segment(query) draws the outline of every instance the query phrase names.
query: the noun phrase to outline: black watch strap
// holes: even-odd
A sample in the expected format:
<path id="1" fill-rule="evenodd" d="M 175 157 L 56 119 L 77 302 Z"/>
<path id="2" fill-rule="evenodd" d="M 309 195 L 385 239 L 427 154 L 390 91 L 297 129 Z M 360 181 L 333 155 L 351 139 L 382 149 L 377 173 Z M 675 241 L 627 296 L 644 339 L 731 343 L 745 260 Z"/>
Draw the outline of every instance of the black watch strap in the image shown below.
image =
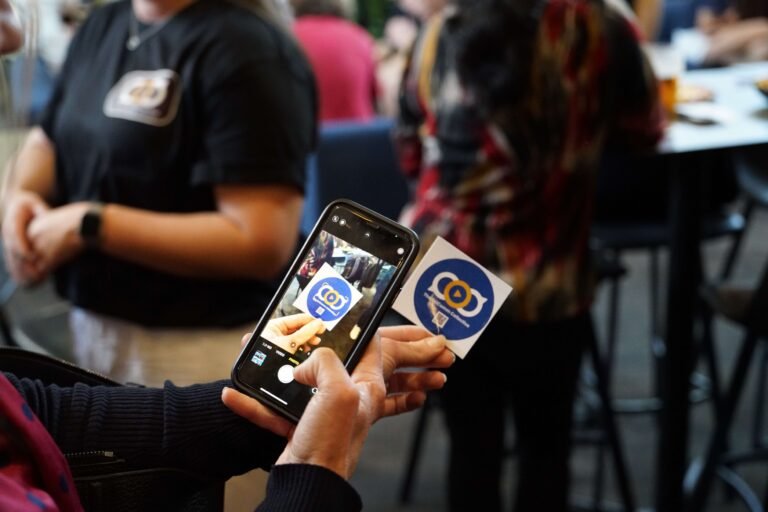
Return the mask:
<path id="1" fill-rule="evenodd" d="M 79 233 L 82 239 L 87 247 L 97 247 L 100 243 L 103 205 L 102 203 L 94 202 L 89 207 L 85 214 L 82 216 Z"/>

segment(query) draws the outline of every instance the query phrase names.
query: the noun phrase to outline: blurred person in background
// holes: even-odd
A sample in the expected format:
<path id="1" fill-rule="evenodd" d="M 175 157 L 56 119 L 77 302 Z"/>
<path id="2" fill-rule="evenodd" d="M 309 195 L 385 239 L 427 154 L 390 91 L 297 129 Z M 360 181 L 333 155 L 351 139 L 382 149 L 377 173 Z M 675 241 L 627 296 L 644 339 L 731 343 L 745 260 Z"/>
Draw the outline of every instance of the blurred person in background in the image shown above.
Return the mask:
<path id="1" fill-rule="evenodd" d="M 516 430 L 518 476 L 515 511 L 565 512 L 568 508 L 569 464 L 572 411 L 582 352 L 593 334 L 590 313 L 595 283 L 588 246 L 598 168 L 605 146 L 627 151 L 650 150 L 661 137 L 664 123 L 653 75 L 638 42 L 639 30 L 629 19 L 601 0 L 459 0 L 424 25 L 403 81 L 398 134 L 403 170 L 416 181 L 415 197 L 401 219 L 419 234 L 424 248 L 440 235 L 511 285 L 514 291 L 467 357 L 452 368 L 442 398 L 450 440 L 448 484 L 450 511 L 472 510 L 481 496 L 486 511 L 499 511 L 506 408 L 511 402 Z"/>
<path id="2" fill-rule="evenodd" d="M 422 24 L 445 7 L 447 0 L 398 0 L 395 5 L 394 11 L 385 24 L 383 34 L 378 46 L 377 74 L 381 89 L 380 109 L 383 115 L 396 118 L 398 111 L 398 101 L 400 84 L 410 51 Z"/>
<path id="3" fill-rule="evenodd" d="M 764 0 L 737 0 L 730 2 L 724 10 L 719 10 L 714 6 L 703 6 L 698 9 L 696 15 L 696 28 L 706 36 L 706 50 L 701 64 L 705 66 L 726 65 L 738 62 L 757 61 L 768 59 L 768 3 Z"/>
<path id="4" fill-rule="evenodd" d="M 375 117 L 379 90 L 376 73 L 374 40 L 363 28 L 347 20 L 340 0 L 291 0 L 295 18 L 293 26 L 294 32 L 307 55 L 316 77 L 320 109 L 319 114 L 320 121 L 349 120 L 365 121 Z"/>
<path id="5" fill-rule="evenodd" d="M 75 35 L 41 124 L 33 128 L 14 161 L 4 194 L 2 226 L 6 265 L 17 282 L 30 285 L 54 275 L 57 291 L 74 305 L 70 318 L 76 363 L 120 380 L 159 386 L 168 377 L 183 385 L 227 376 L 238 351 L 230 342 L 252 327 L 273 294 L 278 277 L 295 250 L 302 204 L 305 160 L 314 143 L 316 129 L 314 84 L 311 69 L 269 0 L 252 3 L 221 0 L 122 0 L 95 8 Z"/>

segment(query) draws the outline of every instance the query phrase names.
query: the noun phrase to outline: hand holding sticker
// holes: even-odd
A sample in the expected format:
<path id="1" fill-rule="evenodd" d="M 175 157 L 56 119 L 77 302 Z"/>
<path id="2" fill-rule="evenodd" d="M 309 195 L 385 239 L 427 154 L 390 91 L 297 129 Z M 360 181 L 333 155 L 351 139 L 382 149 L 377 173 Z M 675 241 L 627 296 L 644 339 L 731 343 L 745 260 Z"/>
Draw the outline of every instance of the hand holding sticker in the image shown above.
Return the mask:
<path id="1" fill-rule="evenodd" d="M 435 334 L 443 334 L 448 341 L 448 348 L 463 359 L 511 291 L 509 286 L 442 238 L 437 238 L 422 260 L 403 286 L 393 308 L 408 319 Z"/>
<path id="2" fill-rule="evenodd" d="M 307 344 L 314 346 L 320 343 L 319 335 L 325 332 L 325 327 L 322 321 L 311 316 L 305 313 L 301 313 L 273 319 L 268 322 L 262 335 L 267 340 L 289 353 L 293 354 Z M 311 348 L 304 349 L 308 352 Z"/>

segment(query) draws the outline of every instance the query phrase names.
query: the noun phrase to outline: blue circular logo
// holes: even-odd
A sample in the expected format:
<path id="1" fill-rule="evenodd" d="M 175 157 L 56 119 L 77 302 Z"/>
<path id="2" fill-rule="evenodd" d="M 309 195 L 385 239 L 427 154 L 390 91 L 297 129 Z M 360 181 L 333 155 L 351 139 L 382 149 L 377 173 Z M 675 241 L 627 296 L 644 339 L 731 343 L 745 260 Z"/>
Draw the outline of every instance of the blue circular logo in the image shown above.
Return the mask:
<path id="1" fill-rule="evenodd" d="M 455 341 L 468 338 L 478 333 L 489 321 L 493 308 L 493 288 L 487 275 L 473 263 L 460 259 L 450 259 L 437 262 L 424 272 L 416 284 L 414 296 L 414 306 L 420 322 L 433 332 L 445 335 L 447 339 Z"/>
<path id="2" fill-rule="evenodd" d="M 334 321 L 339 319 L 345 315 L 350 308 L 352 293 L 350 286 L 345 280 L 337 277 L 327 277 L 315 283 L 309 291 L 307 298 L 307 305 L 308 311 L 311 315 L 324 321 Z"/>

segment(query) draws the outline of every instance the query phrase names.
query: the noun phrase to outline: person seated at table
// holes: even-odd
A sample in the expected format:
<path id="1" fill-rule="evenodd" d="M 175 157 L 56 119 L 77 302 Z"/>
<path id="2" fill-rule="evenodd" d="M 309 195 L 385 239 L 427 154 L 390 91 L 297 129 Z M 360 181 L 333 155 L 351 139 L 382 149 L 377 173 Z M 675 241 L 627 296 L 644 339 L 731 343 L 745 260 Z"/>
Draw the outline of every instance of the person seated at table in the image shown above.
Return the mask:
<path id="1" fill-rule="evenodd" d="M 696 28 L 706 35 L 707 46 L 702 65 L 724 65 L 749 61 L 759 61 L 768 59 L 768 4 L 763 0 L 736 0 L 720 13 L 708 7 L 698 8 L 696 15 Z"/>
<path id="2" fill-rule="evenodd" d="M 401 219 L 418 233 L 425 249 L 439 235 L 510 284 L 514 291 L 464 360 L 451 369 L 442 398 L 451 443 L 448 477 L 449 508 L 453 511 L 473 510 L 482 496 L 483 511 L 501 510 L 500 482 L 504 455 L 506 406 L 511 400 L 516 430 L 518 477 L 515 511 L 567 511 L 572 408 L 583 350 L 592 334 L 589 313 L 594 287 L 588 244 L 600 156 L 608 144 L 629 151 L 651 150 L 662 136 L 663 120 L 655 79 L 639 45 L 636 26 L 601 0 L 458 0 L 424 27 L 403 83 L 398 138 L 403 170 L 418 183 L 415 196 Z"/>
<path id="3" fill-rule="evenodd" d="M 320 108 L 319 117 L 321 121 L 350 120 L 365 121 L 375 117 L 379 90 L 376 76 L 375 45 L 373 38 L 361 27 L 347 20 L 340 0 L 291 0 L 296 19 L 293 25 L 294 33 L 305 51 L 316 76 Z"/>
<path id="4" fill-rule="evenodd" d="M 167 381 L 163 388 L 44 385 L 41 381 L 0 373 L 0 499 L 2 510 L 59 510 L 63 512 L 82 511 L 63 453 L 91 453 L 112 452 L 124 472 L 158 468 L 178 468 L 202 477 L 221 480 L 255 467 L 272 468 L 261 510 L 361 510 L 361 499 L 347 481 L 351 477 L 370 428 L 378 419 L 419 408 L 425 399 L 425 391 L 442 388 L 446 377 L 438 370 L 409 370 L 405 368 L 446 368 L 455 358 L 445 347 L 445 339 L 412 326 L 381 328 L 351 376 L 331 349 L 321 348 L 294 370 L 295 381 L 318 389 L 296 426 L 253 399 L 233 390 L 228 380 L 179 388 Z M 155 497 L 157 507 L 171 507 L 178 504 L 164 502 L 161 494 Z M 98 481 L 99 470 L 90 475 Z"/>

